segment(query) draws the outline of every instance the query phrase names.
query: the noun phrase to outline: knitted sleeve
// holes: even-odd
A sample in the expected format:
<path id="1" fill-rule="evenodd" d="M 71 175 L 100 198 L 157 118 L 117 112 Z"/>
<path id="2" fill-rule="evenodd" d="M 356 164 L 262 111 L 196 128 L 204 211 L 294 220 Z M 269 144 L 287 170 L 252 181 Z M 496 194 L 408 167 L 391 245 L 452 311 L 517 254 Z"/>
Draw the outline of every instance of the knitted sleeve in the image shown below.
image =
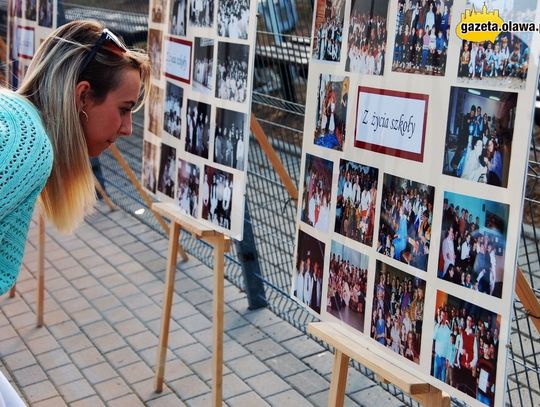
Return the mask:
<path id="1" fill-rule="evenodd" d="M 52 148 L 38 112 L 33 105 L 21 97 L 10 91 L 0 90 L 0 295 L 9 290 L 14 284 L 20 269 L 30 222 L 36 200 L 45 185 L 52 167 L 53 157 Z"/>

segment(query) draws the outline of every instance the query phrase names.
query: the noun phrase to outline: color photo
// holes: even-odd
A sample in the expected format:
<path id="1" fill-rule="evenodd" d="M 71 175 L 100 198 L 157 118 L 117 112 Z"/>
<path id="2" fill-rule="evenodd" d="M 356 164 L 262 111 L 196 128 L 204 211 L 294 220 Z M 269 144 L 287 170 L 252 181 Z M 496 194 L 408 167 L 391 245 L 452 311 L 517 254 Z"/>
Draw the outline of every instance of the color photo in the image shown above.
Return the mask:
<path id="1" fill-rule="evenodd" d="M 306 154 L 302 207 L 301 220 L 322 232 L 328 233 L 330 210 L 330 201 L 332 185 L 332 180 L 333 162 L 313 155 Z"/>
<path id="2" fill-rule="evenodd" d="M 314 59 L 336 62 L 340 60 L 341 56 L 342 38 L 345 1 L 337 0 L 317 0 L 315 15 L 315 26 L 313 32 L 315 36 L 313 43 L 313 52 L 312 54 Z"/>

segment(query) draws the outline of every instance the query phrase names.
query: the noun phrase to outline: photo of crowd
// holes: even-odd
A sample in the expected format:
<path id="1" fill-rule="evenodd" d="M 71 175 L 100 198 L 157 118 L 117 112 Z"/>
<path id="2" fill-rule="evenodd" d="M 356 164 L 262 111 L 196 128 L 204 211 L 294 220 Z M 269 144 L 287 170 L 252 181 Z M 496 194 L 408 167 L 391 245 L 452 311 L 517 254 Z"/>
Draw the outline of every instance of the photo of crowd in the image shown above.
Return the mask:
<path id="1" fill-rule="evenodd" d="M 231 229 L 231 216 L 233 193 L 233 174 L 205 165 L 204 178 L 202 188 L 202 217 L 214 224 L 226 229 Z"/>
<path id="2" fill-rule="evenodd" d="M 40 0 L 39 4 L 38 17 L 38 25 L 45 27 L 52 28 L 53 22 L 53 0 Z"/>
<path id="3" fill-rule="evenodd" d="M 342 38 L 344 19 L 344 15 L 345 1 L 337 0 L 317 0 L 316 4 L 314 33 L 315 37 L 313 41 L 313 51 L 312 55 L 314 59 L 336 62 L 340 61 L 341 57 Z"/>
<path id="4" fill-rule="evenodd" d="M 433 333 L 433 342 L 431 372 L 432 376 L 453 387 L 486 405 L 493 406 L 494 402 L 499 342 L 499 334 L 501 317 L 495 313 L 442 292 L 438 290 L 436 299 L 435 318 L 435 327 Z"/>
<path id="5" fill-rule="evenodd" d="M 419 358 L 421 346 L 426 282 L 421 279 L 416 278 L 396 268 L 390 266 L 377 260 L 374 289 L 371 323 L 371 337 L 394 352 L 419 365 Z"/>
<path id="6" fill-rule="evenodd" d="M 327 297 L 327 311 L 347 324 L 361 332 L 364 332 L 364 326 L 368 269 L 369 257 L 359 252 L 333 241 L 332 240 L 329 267 L 329 273 Z"/>
<path id="7" fill-rule="evenodd" d="M 196 37 L 194 41 L 194 51 L 192 75 L 192 85 L 194 89 L 203 93 L 211 93 L 213 81 L 213 64 L 214 40 L 205 38 Z"/>
<path id="8" fill-rule="evenodd" d="M 209 155 L 210 124 L 211 120 L 211 106 L 205 103 L 191 100 L 188 99 L 186 117 L 186 143 L 185 148 L 187 152 L 207 159 Z"/>
<path id="9" fill-rule="evenodd" d="M 314 311 L 320 314 L 322 293 L 323 266 L 324 260 L 325 244 L 299 229 L 298 234 L 298 242 L 297 247 L 295 272 L 293 276 L 293 295 L 302 303 L 307 305 Z"/>
<path id="10" fill-rule="evenodd" d="M 170 19 L 169 23 L 170 25 L 170 34 L 178 36 L 186 36 L 186 31 L 187 9 L 186 4 L 187 0 L 171 0 Z"/>
<path id="11" fill-rule="evenodd" d="M 161 155 L 157 190 L 171 198 L 174 198 L 176 174 L 176 149 L 173 147 L 163 143 L 161 145 Z"/>
<path id="12" fill-rule="evenodd" d="M 216 111 L 215 137 L 214 142 L 214 162 L 241 170 L 245 169 L 245 148 L 244 131 L 247 118 L 244 113 L 234 111 L 226 109 L 217 108 Z"/>
<path id="13" fill-rule="evenodd" d="M 217 22 L 218 35 L 234 39 L 247 39 L 248 36 L 249 20 L 250 9 L 249 11 L 250 1 L 248 0 L 219 0 Z"/>
<path id="14" fill-rule="evenodd" d="M 433 214 L 434 187 L 388 174 L 384 174 L 378 245 L 378 252 L 424 271 L 427 269 L 430 245 L 432 218 Z"/>
<path id="15" fill-rule="evenodd" d="M 530 50 L 529 45 L 532 39 L 532 32 L 500 32 L 493 42 L 489 41 L 475 42 L 463 40 L 460 52 L 458 72 L 458 76 L 468 83 L 482 80 L 482 84 L 494 86 L 500 85 L 512 87 L 522 87 L 527 77 Z M 489 11 L 496 10 L 504 21 L 534 21 L 537 2 L 536 0 L 496 0 L 485 2 L 485 0 L 470 0 L 467 5 L 480 13 L 485 3 Z"/>
<path id="16" fill-rule="evenodd" d="M 504 273 L 506 238 L 509 210 L 509 206 L 496 202 L 453 193 L 445 191 L 444 198 L 441 239 L 442 237 L 437 277 L 461 286 L 493 296 L 501 298 Z"/>
<path id="17" fill-rule="evenodd" d="M 341 151 L 343 151 L 343 145 L 345 141 L 345 135 L 347 106 L 349 93 L 349 78 L 321 73 L 319 81 L 319 91 L 317 97 L 316 126 L 314 137 L 314 144 L 320 146 Z"/>
<path id="18" fill-rule="evenodd" d="M 166 85 L 165 95 L 164 118 L 163 127 L 165 131 L 180 140 L 181 122 L 181 111 L 183 103 L 183 88 L 180 87 L 168 81 Z"/>
<path id="19" fill-rule="evenodd" d="M 158 23 L 162 23 L 163 21 L 163 17 L 166 7 L 167 7 L 166 0 L 152 0 L 151 18 L 152 22 Z"/>
<path id="20" fill-rule="evenodd" d="M 152 77 L 157 80 L 160 80 L 161 76 L 161 68 L 162 46 L 162 31 L 154 29 L 149 29 L 148 34 L 148 53 L 151 64 L 151 69 Z"/>
<path id="21" fill-rule="evenodd" d="M 191 25 L 195 27 L 212 27 L 213 23 L 214 15 L 214 0 L 190 0 L 190 4 L 189 19 Z"/>
<path id="22" fill-rule="evenodd" d="M 392 71 L 443 76 L 445 72 L 452 14 L 453 0 L 399 0 L 398 7 L 396 32 L 392 67 Z"/>
<path id="23" fill-rule="evenodd" d="M 163 90 L 153 84 L 150 89 L 147 105 L 148 105 L 148 130 L 152 133 L 157 136 L 161 136 L 161 120 L 163 117 L 163 106 L 162 102 L 163 98 Z"/>
<path id="24" fill-rule="evenodd" d="M 387 36 L 387 22 L 388 6 L 389 0 L 352 0 L 350 18 L 348 37 L 348 50 L 345 70 L 355 73 L 374 75 L 383 75 L 385 63 Z"/>
<path id="25" fill-rule="evenodd" d="M 245 102 L 248 94 L 248 85 L 249 45 L 238 44 L 223 42 L 219 42 L 218 46 L 217 80 L 215 96 L 222 99 L 234 101 L 241 103 Z"/>
<path id="26" fill-rule="evenodd" d="M 143 144 L 142 183 L 145 188 L 153 193 L 156 193 L 157 167 L 157 150 L 156 145 L 145 140 L 144 139 Z"/>
<path id="27" fill-rule="evenodd" d="M 451 90 L 443 169 L 444 174 L 472 181 L 503 187 L 507 187 L 512 146 L 517 100 L 517 93 L 468 88 L 452 87 Z"/>
<path id="28" fill-rule="evenodd" d="M 326 233 L 328 232 L 330 212 L 330 203 L 332 183 L 333 162 L 310 154 L 306 154 L 302 203 L 301 220 L 320 231 Z"/>
<path id="29" fill-rule="evenodd" d="M 192 164 L 186 161 L 179 159 L 178 162 L 178 181 L 177 202 L 182 212 L 193 217 L 197 217 L 199 198 L 199 189 L 200 169 L 196 164 Z"/>
<path id="30" fill-rule="evenodd" d="M 377 168 L 367 166 L 341 159 L 340 164 L 337 191 L 336 218 L 334 230 L 335 232 L 371 247 L 373 238 L 378 176 L 379 172 Z"/>

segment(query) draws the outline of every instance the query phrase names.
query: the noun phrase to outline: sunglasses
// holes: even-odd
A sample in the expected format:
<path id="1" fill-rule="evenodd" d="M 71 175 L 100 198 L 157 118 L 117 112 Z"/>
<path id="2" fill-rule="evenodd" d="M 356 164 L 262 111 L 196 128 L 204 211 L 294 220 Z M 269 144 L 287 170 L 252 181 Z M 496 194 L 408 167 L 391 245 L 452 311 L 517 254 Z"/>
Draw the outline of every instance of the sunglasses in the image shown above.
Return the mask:
<path id="1" fill-rule="evenodd" d="M 82 66 L 81 72 L 84 72 L 87 67 L 91 63 L 102 46 L 107 42 L 111 43 L 118 48 L 121 53 L 127 52 L 127 48 L 125 46 L 115 34 L 109 30 L 110 29 L 105 28 L 85 59 Z"/>

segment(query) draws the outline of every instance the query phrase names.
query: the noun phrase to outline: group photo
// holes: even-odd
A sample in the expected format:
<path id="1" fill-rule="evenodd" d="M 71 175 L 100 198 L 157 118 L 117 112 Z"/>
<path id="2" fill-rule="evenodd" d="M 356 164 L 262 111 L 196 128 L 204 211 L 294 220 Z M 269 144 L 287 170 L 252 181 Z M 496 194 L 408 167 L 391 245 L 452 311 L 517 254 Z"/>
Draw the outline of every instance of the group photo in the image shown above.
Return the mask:
<path id="1" fill-rule="evenodd" d="M 429 75 L 444 76 L 446 67 L 448 45 L 451 32 L 450 28 L 452 17 L 453 0 L 399 0 L 392 66 L 392 71 Z"/>
<path id="2" fill-rule="evenodd" d="M 364 328 L 368 267 L 370 257 L 332 240 L 330 258 L 327 297 L 327 311 L 334 316 L 360 332 L 364 332 Z"/>
<path id="3" fill-rule="evenodd" d="M 383 75 L 384 71 L 387 39 L 387 22 L 388 6 L 389 0 L 352 0 L 348 36 L 348 47 L 346 63 L 346 70 L 352 73 L 356 73 L 374 75 Z"/>
<path id="4" fill-rule="evenodd" d="M 242 103 L 246 101 L 248 92 L 248 85 L 249 45 L 238 44 L 223 42 L 218 42 L 217 71 L 217 78 L 215 96 L 219 98 Z"/>
<path id="5" fill-rule="evenodd" d="M 178 159 L 178 171 L 177 194 L 177 203 L 182 212 L 195 218 L 197 217 L 199 198 L 200 167 L 195 164 L 190 163 L 181 159 Z"/>
<path id="6" fill-rule="evenodd" d="M 190 0 L 189 20 L 191 25 L 195 27 L 212 27 L 214 19 L 214 0 Z"/>
<path id="7" fill-rule="evenodd" d="M 192 85 L 194 89 L 200 92 L 210 94 L 212 90 L 213 82 L 213 65 L 214 39 L 195 37 L 194 44 L 193 69 L 192 70 Z"/>
<path id="8" fill-rule="evenodd" d="M 185 150 L 190 153 L 199 156 L 208 160 L 209 154 L 210 133 L 211 113 L 211 105 L 201 102 L 188 99 L 186 115 L 186 139 Z"/>
<path id="9" fill-rule="evenodd" d="M 414 363 L 419 364 L 422 334 L 426 283 L 422 280 L 377 260 L 375 278 L 370 336 L 381 344 Z"/>
<path id="10" fill-rule="evenodd" d="M 144 188 L 153 193 L 156 193 L 157 179 L 157 171 L 158 167 L 157 162 L 157 149 L 156 145 L 148 141 L 144 140 L 143 143 L 143 153 L 142 176 L 142 184 Z"/>
<path id="11" fill-rule="evenodd" d="M 217 108 L 216 113 L 214 147 L 214 162 L 228 166 L 235 169 L 244 170 L 245 166 L 245 153 L 247 152 L 245 148 L 244 132 L 247 118 L 244 113 L 234 111 L 226 109 Z"/>
<path id="12" fill-rule="evenodd" d="M 433 217 L 434 187 L 414 181 L 405 179 L 389 174 L 384 174 L 379 231 L 379 237 L 377 251 L 385 255 L 424 271 L 427 269 L 430 248 L 432 217 Z"/>
<path id="13" fill-rule="evenodd" d="M 506 251 L 507 230 L 509 211 L 509 206 L 501 203 L 448 192 L 444 193 L 443 214 L 441 236 L 441 247 L 438 266 L 438 277 L 445 280 L 464 287 L 496 297 L 501 298 L 504 278 L 504 266 Z"/>
<path id="14" fill-rule="evenodd" d="M 345 139 L 346 120 L 350 78 L 326 74 L 321 74 L 319 81 L 319 89 L 317 97 L 316 124 L 314 138 L 315 145 L 337 150 L 342 151 Z"/>
<path id="15" fill-rule="evenodd" d="M 161 143 L 161 150 L 158 183 L 157 190 L 171 198 L 174 198 L 176 178 L 177 178 L 176 171 L 176 150 L 175 148 L 164 143 Z"/>
<path id="16" fill-rule="evenodd" d="M 306 305 L 320 315 L 322 292 L 323 266 L 324 260 L 325 244 L 300 229 L 298 231 L 298 241 L 296 255 L 296 264 L 293 277 L 293 283 L 292 294 L 297 300 Z"/>
<path id="17" fill-rule="evenodd" d="M 314 59 L 334 62 L 340 61 L 341 57 L 342 37 L 343 33 L 344 17 L 345 2 L 338 0 L 317 0 L 315 14 L 315 24 L 313 34 L 314 34 L 312 56 Z"/>
<path id="18" fill-rule="evenodd" d="M 187 5 L 187 0 L 171 0 L 170 18 L 169 20 L 170 34 L 177 36 L 186 36 Z"/>
<path id="19" fill-rule="evenodd" d="M 183 103 L 183 88 L 180 87 L 168 81 L 167 82 L 165 92 L 164 118 L 163 125 L 164 130 L 179 140 L 181 136 L 181 111 Z"/>
<path id="20" fill-rule="evenodd" d="M 437 291 L 435 314 L 435 325 L 433 333 L 433 341 L 431 371 L 432 376 L 453 387 L 488 406 L 494 406 L 494 402 L 499 344 L 499 334 L 501 317 L 495 313 L 441 291 Z"/>
<path id="21" fill-rule="evenodd" d="M 332 187 L 333 162 L 310 154 L 306 154 L 303 190 L 302 203 L 301 220 L 309 225 L 322 232 L 328 233 L 330 212 L 330 202 Z"/>
<path id="22" fill-rule="evenodd" d="M 517 93 L 479 89 L 452 87 L 451 91 L 445 143 L 445 154 L 443 164 L 443 173 L 454 177 L 501 187 L 506 187 L 508 183 L 508 174 L 510 165 L 517 99 Z"/>
<path id="23" fill-rule="evenodd" d="M 377 168 L 367 166 L 341 159 L 340 161 L 339 176 L 337 187 L 337 194 L 336 215 L 334 231 L 342 235 L 371 247 L 373 240 L 376 200 L 377 192 L 377 185 L 379 172 Z"/>
<path id="24" fill-rule="evenodd" d="M 221 36 L 233 39 L 247 39 L 248 37 L 250 6 L 250 0 L 220 0 L 218 6 L 217 25 L 218 35 Z"/>
<path id="25" fill-rule="evenodd" d="M 231 216 L 233 193 L 234 184 L 233 181 L 233 174 L 218 169 L 205 164 L 204 176 L 202 188 L 202 217 L 214 224 L 226 229 L 231 229 Z"/>
<path id="26" fill-rule="evenodd" d="M 147 119 L 148 126 L 147 128 L 149 132 L 157 136 L 161 136 L 161 121 L 163 117 L 163 90 L 155 85 L 151 85 L 147 103 L 148 107 L 148 121 Z"/>

